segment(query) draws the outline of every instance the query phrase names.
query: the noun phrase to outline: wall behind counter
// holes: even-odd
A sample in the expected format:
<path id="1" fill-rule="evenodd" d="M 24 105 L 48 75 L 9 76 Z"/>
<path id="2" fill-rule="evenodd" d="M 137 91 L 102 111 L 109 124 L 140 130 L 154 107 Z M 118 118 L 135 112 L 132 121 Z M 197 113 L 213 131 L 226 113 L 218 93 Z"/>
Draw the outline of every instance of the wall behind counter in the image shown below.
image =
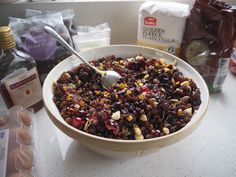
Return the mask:
<path id="1" fill-rule="evenodd" d="M 9 4 L 0 4 L 0 25 L 8 25 L 8 16 L 16 17 L 20 17 L 20 18 L 24 17 L 25 9 L 52 10 L 58 10 L 71 8 L 74 9 L 75 15 L 74 20 L 77 25 L 88 25 L 92 26 L 100 24 L 107 21 L 111 29 L 112 36 L 111 41 L 112 44 L 122 44 L 120 43 L 129 44 L 135 44 L 136 42 L 137 31 L 138 13 L 138 9 L 142 2 L 140 1 L 129 1 L 127 2 L 81 2 L 73 3 L 75 2 L 65 3 L 31 3 Z"/>
<path id="2" fill-rule="evenodd" d="M 48 2 L 50 3 L 42 2 L 35 3 L 33 2 L 25 2 L 13 4 L 0 4 L 0 25 L 8 25 L 8 16 L 24 18 L 25 9 L 51 10 L 59 10 L 71 8 L 74 9 L 75 15 L 74 20 L 77 25 L 87 25 L 92 26 L 100 24 L 107 21 L 111 28 L 111 44 L 136 44 L 137 35 L 138 17 L 138 10 L 140 6 L 145 0 L 88 0 L 90 1 L 70 2 Z M 193 4 L 194 0 L 168 0 L 171 1 L 183 2 Z M 235 0 L 227 0 L 232 4 L 236 4 Z M 159 0 L 162 1 L 166 0 Z"/>

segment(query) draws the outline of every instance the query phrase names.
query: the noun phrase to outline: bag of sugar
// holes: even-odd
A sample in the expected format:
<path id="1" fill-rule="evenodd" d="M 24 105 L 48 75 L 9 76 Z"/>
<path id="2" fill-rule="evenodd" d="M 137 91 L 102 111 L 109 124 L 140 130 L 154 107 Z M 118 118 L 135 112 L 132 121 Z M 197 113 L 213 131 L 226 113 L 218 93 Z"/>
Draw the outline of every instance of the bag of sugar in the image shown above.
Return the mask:
<path id="1" fill-rule="evenodd" d="M 185 28 L 185 23 L 188 16 L 190 12 L 189 5 L 173 2 L 165 2 L 151 1 L 147 1 L 140 6 L 139 12 L 138 29 L 137 44 L 150 47 L 159 49 L 168 52 L 177 56 L 179 55 L 180 51 L 181 44 Z"/>

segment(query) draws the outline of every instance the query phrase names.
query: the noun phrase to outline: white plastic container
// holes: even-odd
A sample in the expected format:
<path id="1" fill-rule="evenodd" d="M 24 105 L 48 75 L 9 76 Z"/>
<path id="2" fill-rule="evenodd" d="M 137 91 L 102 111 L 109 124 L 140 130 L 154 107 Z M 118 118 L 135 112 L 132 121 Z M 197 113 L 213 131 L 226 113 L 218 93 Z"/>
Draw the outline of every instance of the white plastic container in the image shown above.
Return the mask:
<path id="1" fill-rule="evenodd" d="M 72 36 L 72 39 L 75 46 L 75 49 L 78 51 L 83 51 L 94 48 L 99 47 L 110 45 L 110 42 L 111 30 L 108 25 L 107 23 L 104 23 L 94 27 L 86 26 L 78 26 L 77 29 L 77 35 Z"/>

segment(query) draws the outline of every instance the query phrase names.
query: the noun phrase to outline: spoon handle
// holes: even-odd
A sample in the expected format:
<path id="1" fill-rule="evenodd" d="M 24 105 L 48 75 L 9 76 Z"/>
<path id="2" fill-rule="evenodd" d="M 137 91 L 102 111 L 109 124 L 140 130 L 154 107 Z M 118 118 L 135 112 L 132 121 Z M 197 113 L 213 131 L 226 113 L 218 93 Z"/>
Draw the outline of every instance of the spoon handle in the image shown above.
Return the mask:
<path id="1" fill-rule="evenodd" d="M 104 73 L 104 72 L 99 70 L 88 62 L 89 61 L 84 60 L 69 44 L 54 30 L 50 27 L 49 26 L 45 26 L 44 29 L 44 30 L 50 34 L 59 42 L 69 51 L 76 56 L 83 62 L 93 69 L 98 73 L 103 75 Z"/>

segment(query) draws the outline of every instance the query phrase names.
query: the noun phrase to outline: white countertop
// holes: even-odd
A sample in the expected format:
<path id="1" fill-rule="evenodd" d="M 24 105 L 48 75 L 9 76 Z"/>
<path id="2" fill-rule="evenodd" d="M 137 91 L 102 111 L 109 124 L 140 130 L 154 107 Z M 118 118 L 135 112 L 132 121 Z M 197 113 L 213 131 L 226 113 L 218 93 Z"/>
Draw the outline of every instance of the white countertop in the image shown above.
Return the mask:
<path id="1" fill-rule="evenodd" d="M 184 177 L 231 177 L 236 176 L 236 90 L 236 77 L 229 73 L 225 82 L 221 93 L 211 95 L 209 108 L 199 127 L 193 133 L 183 140 L 175 144 L 162 149 L 155 153 L 147 156 L 124 160 L 113 159 L 105 157 L 90 151 L 83 147 L 78 142 L 73 140 L 62 133 L 56 128 L 50 120 L 44 109 L 36 113 L 38 141 L 38 153 L 40 177 L 121 177 L 119 176 L 128 177 Z"/>

